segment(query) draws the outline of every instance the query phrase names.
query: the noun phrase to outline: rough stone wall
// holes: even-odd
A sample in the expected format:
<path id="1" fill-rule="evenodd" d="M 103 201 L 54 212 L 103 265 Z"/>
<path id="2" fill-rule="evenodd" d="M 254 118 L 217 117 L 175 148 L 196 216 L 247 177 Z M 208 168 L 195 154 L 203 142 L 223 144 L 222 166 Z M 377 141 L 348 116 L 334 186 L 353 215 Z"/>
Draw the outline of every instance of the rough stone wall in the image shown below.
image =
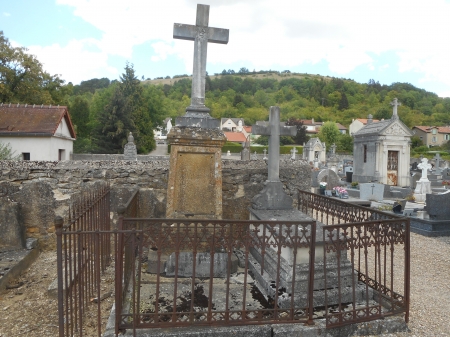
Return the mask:
<path id="1" fill-rule="evenodd" d="M 54 231 L 54 217 L 60 214 L 67 222 L 69 205 L 86 189 L 99 181 L 109 182 L 111 186 L 111 217 L 114 221 L 117 217 L 116 208 L 125 203 L 137 187 L 140 191 L 140 201 L 141 217 L 165 218 L 169 160 L 154 160 L 149 162 L 135 161 L 75 161 L 53 162 L 18 161 L 0 161 L 0 187 L 2 195 L 18 205 L 18 225 L 26 238 L 30 237 L 39 238 L 42 249 L 53 249 L 56 243 Z M 246 161 L 223 160 L 223 219 L 248 219 L 248 210 L 252 197 L 261 191 L 267 178 L 267 164 L 264 160 Z M 311 169 L 304 161 L 282 160 L 280 164 L 280 179 L 283 183 L 287 194 L 293 196 L 295 207 L 297 200 L 297 189 L 309 190 L 311 185 Z"/>

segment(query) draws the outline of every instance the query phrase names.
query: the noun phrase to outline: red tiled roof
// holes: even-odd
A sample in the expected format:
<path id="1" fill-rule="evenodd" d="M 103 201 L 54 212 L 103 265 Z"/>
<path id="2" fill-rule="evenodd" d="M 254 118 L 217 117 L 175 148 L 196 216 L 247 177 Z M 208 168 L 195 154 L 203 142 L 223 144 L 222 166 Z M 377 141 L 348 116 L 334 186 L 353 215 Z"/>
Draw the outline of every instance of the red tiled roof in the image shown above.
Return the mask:
<path id="1" fill-rule="evenodd" d="M 432 131 L 432 129 L 436 128 L 438 131 L 438 133 L 450 133 L 450 127 L 446 126 L 444 127 L 426 126 L 414 126 L 414 128 L 417 128 L 424 132 L 428 133 Z"/>
<path id="2" fill-rule="evenodd" d="M 336 123 L 337 126 L 339 130 L 347 130 L 347 128 L 341 124 L 340 123 Z"/>
<path id="3" fill-rule="evenodd" d="M 244 134 L 240 132 L 224 132 L 225 135 L 228 141 L 235 142 L 245 142 L 246 140 L 246 138 Z"/>
<path id="4" fill-rule="evenodd" d="M 50 136 L 54 135 L 63 118 L 64 118 L 68 126 L 72 138 L 77 138 L 66 106 L 21 105 L 13 104 L 4 105 L 0 105 L 0 136 L 8 136 L 32 134 L 38 136 Z"/>
<path id="5" fill-rule="evenodd" d="M 250 126 L 243 126 L 244 130 L 248 133 L 251 133 L 252 131 L 252 127 Z"/>
<path id="6" fill-rule="evenodd" d="M 364 119 L 358 118 L 355 120 L 357 120 L 364 124 L 365 126 L 367 123 L 368 119 Z M 378 122 L 380 121 L 376 119 L 372 119 L 373 122 Z"/>

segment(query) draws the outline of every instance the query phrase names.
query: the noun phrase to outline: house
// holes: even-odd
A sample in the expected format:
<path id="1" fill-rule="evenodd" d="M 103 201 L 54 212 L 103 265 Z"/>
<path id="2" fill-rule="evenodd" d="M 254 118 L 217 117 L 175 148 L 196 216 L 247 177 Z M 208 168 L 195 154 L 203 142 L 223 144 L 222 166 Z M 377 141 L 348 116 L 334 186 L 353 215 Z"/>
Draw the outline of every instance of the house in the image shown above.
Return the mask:
<path id="1" fill-rule="evenodd" d="M 244 119 L 242 118 L 221 118 L 221 120 L 220 129 L 224 131 L 241 132 L 244 124 Z"/>
<path id="2" fill-rule="evenodd" d="M 306 129 L 306 134 L 312 137 L 316 136 L 320 130 L 320 128 L 323 124 L 323 122 L 315 122 L 314 119 L 308 120 L 304 120 L 302 119 L 301 121 Z M 340 133 L 342 134 L 346 134 L 347 130 L 347 128 L 341 124 L 340 123 L 336 123 Z"/>
<path id="3" fill-rule="evenodd" d="M 37 160 L 46 161 L 69 160 L 73 152 L 73 142 L 77 137 L 66 106 L 53 106 L 18 104 L 0 104 L 0 142 L 5 144 L 9 143 L 13 151 L 21 160 Z"/>
<path id="4" fill-rule="evenodd" d="M 418 136 L 427 147 L 440 146 L 446 143 L 450 140 L 450 127 L 448 126 L 441 127 L 431 126 L 416 126 L 412 128 L 414 135 Z"/>
<path id="5" fill-rule="evenodd" d="M 352 135 L 358 131 L 362 128 L 367 125 L 367 123 L 368 119 L 365 119 L 360 118 L 356 119 L 353 119 L 351 124 L 349 126 L 349 134 Z M 372 119 L 372 122 L 378 122 L 380 121 L 376 119 Z"/>
<path id="6" fill-rule="evenodd" d="M 224 134 L 229 142 L 233 142 L 240 143 L 243 147 L 248 138 L 241 132 L 231 132 L 225 131 Z"/>
<path id="7" fill-rule="evenodd" d="M 393 114 L 391 119 L 384 120 L 377 122 L 373 122 L 371 114 L 368 118 L 367 124 L 353 135 L 354 139 L 354 148 L 353 153 L 354 159 L 353 164 L 354 164 L 352 181 L 363 183 L 372 182 L 376 181 L 383 184 L 405 187 L 410 185 L 410 141 L 413 134 L 411 130 L 403 123 L 400 120 L 397 113 L 398 102 L 395 98 L 393 102 Z"/>

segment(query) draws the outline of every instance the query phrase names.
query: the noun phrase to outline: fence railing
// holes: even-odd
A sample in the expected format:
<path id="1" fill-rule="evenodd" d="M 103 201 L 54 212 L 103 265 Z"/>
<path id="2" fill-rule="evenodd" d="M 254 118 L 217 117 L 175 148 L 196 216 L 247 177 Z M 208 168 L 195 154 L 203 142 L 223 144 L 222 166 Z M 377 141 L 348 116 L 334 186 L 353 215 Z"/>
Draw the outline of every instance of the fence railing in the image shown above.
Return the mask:
<path id="1" fill-rule="evenodd" d="M 92 307 L 91 298 L 100 298 L 101 274 L 109 264 L 111 255 L 110 226 L 110 190 L 109 185 L 95 186 L 95 190 L 85 191 L 70 207 L 68 223 L 64 224 L 63 218 L 57 217 L 55 221 L 57 241 L 58 304 L 59 322 L 59 336 L 83 336 L 83 324 L 86 311 Z M 97 325 L 98 336 L 101 336 L 101 321 L 97 320 Z M 100 300 L 97 300 L 97 314 L 100 318 Z"/>
<path id="2" fill-rule="evenodd" d="M 122 299 L 116 299 L 116 333 L 123 329 L 159 328 L 210 325 L 218 326 L 298 322 L 313 322 L 312 291 L 307 292 L 308 302 L 300 304 L 294 303 L 294 295 L 287 299 L 286 294 L 294 294 L 300 280 L 295 280 L 298 252 L 303 249 L 307 257 L 306 285 L 313 280 L 315 221 L 287 222 L 265 221 L 190 220 L 170 219 L 132 219 L 120 217 L 119 222 L 124 234 L 117 252 L 116 264 L 118 279 L 125 275 L 127 270 L 131 270 L 129 282 L 116 282 L 116 296 L 121 293 Z M 272 270 L 268 286 L 273 292 L 265 297 L 255 288 L 251 275 L 253 268 L 257 268 L 262 278 L 269 277 L 267 270 Z M 286 260 L 282 257 L 282 250 L 292 250 L 293 278 L 288 279 L 284 276 Z M 252 251 L 257 251 L 261 258 L 258 262 L 252 258 Z M 148 269 L 155 273 L 151 274 L 143 273 Z M 283 302 L 283 306 L 276 304 Z"/>
<path id="3" fill-rule="evenodd" d="M 409 319 L 410 291 L 410 218 L 403 217 L 366 207 L 355 205 L 333 198 L 326 197 L 303 191 L 299 191 L 298 198 L 298 206 L 301 211 L 317 219 L 323 223 L 324 261 L 324 268 L 328 265 L 327 260 L 337 261 L 337 279 L 327 277 L 326 269 L 324 269 L 326 295 L 333 296 L 338 301 L 332 306 L 327 304 L 325 310 L 327 327 L 333 327 L 363 321 L 368 321 L 395 314 L 404 313 L 406 323 Z M 344 278 L 340 275 L 345 269 L 344 264 L 349 263 L 355 271 L 357 277 L 351 277 L 347 284 L 341 284 Z M 331 281 L 337 282 L 337 287 L 331 287 Z"/>

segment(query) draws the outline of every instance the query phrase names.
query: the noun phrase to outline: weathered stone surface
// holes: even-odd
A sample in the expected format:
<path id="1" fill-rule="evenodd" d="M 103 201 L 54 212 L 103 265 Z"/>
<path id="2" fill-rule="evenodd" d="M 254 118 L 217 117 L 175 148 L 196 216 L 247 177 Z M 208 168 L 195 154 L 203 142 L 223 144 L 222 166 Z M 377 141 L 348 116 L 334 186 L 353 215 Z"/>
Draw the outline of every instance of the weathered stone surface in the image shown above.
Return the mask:
<path id="1" fill-rule="evenodd" d="M 195 277 L 203 278 L 204 277 L 226 277 L 228 274 L 227 270 L 228 266 L 228 253 L 215 253 L 213 263 L 213 276 L 210 272 L 211 264 L 211 253 L 197 253 L 195 264 Z M 193 253 L 189 252 L 180 252 L 178 260 L 178 277 L 189 277 L 193 276 L 194 258 Z M 172 253 L 166 263 L 166 267 L 165 271 L 167 276 L 174 276 L 176 272 L 176 257 L 175 253 Z M 231 256 L 231 269 L 230 273 L 234 273 L 237 271 L 238 263 L 238 259 L 233 253 Z"/>
<path id="2" fill-rule="evenodd" d="M 450 191 L 440 194 L 435 195 L 433 194 L 426 194 L 426 204 L 425 209 L 428 213 L 431 220 L 450 220 Z"/>
<path id="3" fill-rule="evenodd" d="M 218 219 L 222 219 L 222 171 L 221 148 L 227 139 L 221 131 L 196 128 L 187 128 L 173 127 L 167 138 L 171 145 L 170 167 L 168 184 L 166 218 L 183 218 L 188 217 Z"/>
<path id="4" fill-rule="evenodd" d="M 24 240 L 25 234 L 22 226 L 20 226 L 18 217 L 19 215 L 19 203 L 11 201 L 6 197 L 0 197 L 0 251 L 5 250 L 16 248 L 20 248 L 24 247 Z"/>

